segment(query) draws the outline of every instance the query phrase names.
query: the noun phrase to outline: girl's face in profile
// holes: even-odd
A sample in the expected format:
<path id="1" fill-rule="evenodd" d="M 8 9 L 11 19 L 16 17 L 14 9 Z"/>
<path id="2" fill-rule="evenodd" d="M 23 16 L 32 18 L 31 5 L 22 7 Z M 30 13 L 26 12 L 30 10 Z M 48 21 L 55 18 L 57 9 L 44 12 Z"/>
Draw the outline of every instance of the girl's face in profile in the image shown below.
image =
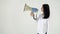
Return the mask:
<path id="1" fill-rule="evenodd" d="M 42 6 L 41 11 L 42 15 L 43 14 L 43 10 L 44 11 Z"/>

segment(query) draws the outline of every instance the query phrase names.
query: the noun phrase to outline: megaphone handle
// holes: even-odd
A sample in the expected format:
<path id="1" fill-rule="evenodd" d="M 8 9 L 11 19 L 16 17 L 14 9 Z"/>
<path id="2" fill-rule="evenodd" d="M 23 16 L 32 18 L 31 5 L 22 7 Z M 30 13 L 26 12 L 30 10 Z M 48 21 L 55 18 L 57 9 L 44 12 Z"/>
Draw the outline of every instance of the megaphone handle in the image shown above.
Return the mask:
<path id="1" fill-rule="evenodd" d="M 33 19 L 36 20 L 37 20 L 37 13 L 35 17 L 35 15 L 33 15 Z"/>

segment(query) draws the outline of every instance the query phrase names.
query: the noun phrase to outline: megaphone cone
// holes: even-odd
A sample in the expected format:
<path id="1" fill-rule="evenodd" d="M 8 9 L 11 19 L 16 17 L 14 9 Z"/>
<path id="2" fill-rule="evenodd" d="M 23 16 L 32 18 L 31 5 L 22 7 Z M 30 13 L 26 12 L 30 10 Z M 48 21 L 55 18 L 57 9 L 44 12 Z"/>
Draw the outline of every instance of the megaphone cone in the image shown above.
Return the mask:
<path id="1" fill-rule="evenodd" d="M 24 10 L 25 11 L 31 11 L 33 9 L 30 7 L 26 4 L 25 3 Z"/>

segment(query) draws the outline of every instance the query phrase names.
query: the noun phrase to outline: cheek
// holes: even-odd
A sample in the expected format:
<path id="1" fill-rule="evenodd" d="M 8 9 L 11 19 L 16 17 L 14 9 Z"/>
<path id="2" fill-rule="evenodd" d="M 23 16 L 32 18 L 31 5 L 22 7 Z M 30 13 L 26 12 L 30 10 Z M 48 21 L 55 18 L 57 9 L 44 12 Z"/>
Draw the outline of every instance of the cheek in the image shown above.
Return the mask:
<path id="1" fill-rule="evenodd" d="M 43 11 L 43 9 L 40 10 Z"/>
<path id="2" fill-rule="evenodd" d="M 41 11 L 42 15 L 43 14 L 43 10 L 44 11 L 42 6 Z"/>
<path id="3" fill-rule="evenodd" d="M 41 11 L 43 11 L 43 8 L 41 8 Z"/>
<path id="4" fill-rule="evenodd" d="M 43 9 L 41 8 L 42 13 L 43 11 Z"/>

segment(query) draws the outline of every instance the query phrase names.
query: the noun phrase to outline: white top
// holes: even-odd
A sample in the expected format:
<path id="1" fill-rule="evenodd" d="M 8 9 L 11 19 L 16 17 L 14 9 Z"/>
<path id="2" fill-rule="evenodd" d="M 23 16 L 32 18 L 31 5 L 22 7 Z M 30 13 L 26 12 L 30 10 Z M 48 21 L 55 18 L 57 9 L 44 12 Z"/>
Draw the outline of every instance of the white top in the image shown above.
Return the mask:
<path id="1" fill-rule="evenodd" d="M 48 19 L 44 19 L 43 16 L 44 15 L 39 15 L 38 19 L 37 17 L 37 23 L 38 21 L 37 26 L 37 33 L 41 34 L 45 34 L 47 32 L 48 26 Z"/>

